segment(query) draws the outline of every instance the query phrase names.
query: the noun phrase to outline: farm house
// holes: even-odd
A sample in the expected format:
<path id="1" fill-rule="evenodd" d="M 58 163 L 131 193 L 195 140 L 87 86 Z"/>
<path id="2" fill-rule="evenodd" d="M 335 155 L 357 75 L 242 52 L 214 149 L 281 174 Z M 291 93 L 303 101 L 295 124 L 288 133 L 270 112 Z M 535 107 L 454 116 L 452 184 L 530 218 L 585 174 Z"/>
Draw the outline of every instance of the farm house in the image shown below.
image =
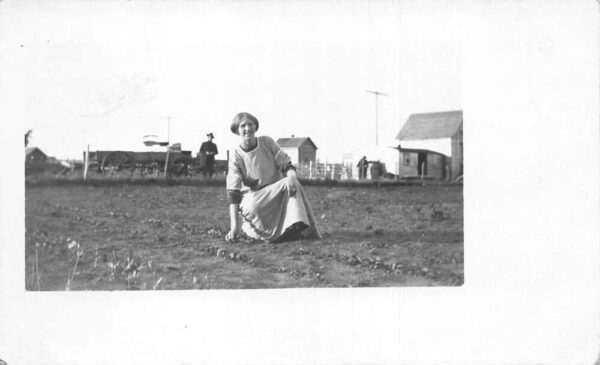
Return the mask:
<path id="1" fill-rule="evenodd" d="M 463 114 L 462 110 L 441 112 L 412 114 L 401 129 L 396 138 L 401 143 L 398 147 L 402 160 L 400 167 L 400 177 L 409 176 L 424 176 L 439 179 L 455 179 L 463 175 Z"/>
<path id="2" fill-rule="evenodd" d="M 298 167 L 304 168 L 308 168 L 311 164 L 314 165 L 316 161 L 316 155 L 317 147 L 309 137 L 294 137 L 293 134 L 291 138 L 279 138 L 277 142 L 284 152 L 285 152 L 290 156 L 292 163 Z"/>

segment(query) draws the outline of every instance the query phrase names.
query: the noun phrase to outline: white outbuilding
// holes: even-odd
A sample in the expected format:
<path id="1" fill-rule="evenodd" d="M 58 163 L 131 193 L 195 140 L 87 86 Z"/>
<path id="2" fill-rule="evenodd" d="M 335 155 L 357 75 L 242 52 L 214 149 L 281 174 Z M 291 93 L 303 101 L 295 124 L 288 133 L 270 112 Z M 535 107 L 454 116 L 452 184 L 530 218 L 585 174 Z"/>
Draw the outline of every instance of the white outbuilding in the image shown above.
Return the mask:
<path id="1" fill-rule="evenodd" d="M 463 174 L 463 114 L 462 110 L 412 114 L 408 119 L 396 137 L 400 144 L 398 147 L 402 163 L 399 165 L 400 177 L 407 176 L 417 176 L 422 175 L 438 179 L 455 179 Z"/>

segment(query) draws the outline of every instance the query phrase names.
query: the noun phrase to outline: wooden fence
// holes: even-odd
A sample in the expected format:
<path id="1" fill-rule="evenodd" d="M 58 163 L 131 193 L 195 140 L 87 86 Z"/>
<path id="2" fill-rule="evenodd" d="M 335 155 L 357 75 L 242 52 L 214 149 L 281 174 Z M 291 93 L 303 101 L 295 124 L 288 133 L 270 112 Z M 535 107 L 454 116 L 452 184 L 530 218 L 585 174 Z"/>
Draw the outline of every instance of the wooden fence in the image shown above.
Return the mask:
<path id="1" fill-rule="evenodd" d="M 322 162 L 317 161 L 316 163 L 310 163 L 305 165 L 297 166 L 297 173 L 298 177 L 305 179 L 337 180 L 345 180 L 352 179 L 352 166 L 347 164 Z"/>

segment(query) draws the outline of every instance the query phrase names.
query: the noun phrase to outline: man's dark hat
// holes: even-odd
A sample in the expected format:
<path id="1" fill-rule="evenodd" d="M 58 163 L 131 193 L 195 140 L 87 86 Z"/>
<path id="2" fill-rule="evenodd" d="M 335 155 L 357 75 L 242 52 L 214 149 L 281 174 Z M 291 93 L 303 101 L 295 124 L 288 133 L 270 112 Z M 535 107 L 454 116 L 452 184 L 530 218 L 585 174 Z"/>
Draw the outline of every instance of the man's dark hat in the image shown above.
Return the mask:
<path id="1" fill-rule="evenodd" d="M 214 136 L 212 132 L 210 133 L 208 133 L 207 136 L 208 137 L 214 138 Z"/>

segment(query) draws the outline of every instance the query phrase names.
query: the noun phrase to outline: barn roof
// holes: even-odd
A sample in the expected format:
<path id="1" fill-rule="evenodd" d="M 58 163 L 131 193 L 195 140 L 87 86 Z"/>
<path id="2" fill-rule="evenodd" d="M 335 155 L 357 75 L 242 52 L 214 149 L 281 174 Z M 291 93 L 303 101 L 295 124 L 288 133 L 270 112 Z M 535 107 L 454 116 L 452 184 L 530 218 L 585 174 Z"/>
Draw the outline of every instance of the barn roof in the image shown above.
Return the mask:
<path id="1" fill-rule="evenodd" d="M 47 155 L 41 151 L 42 150 L 37 147 L 28 147 L 30 148 L 26 148 L 26 156 L 28 156 L 34 152 L 38 152 L 45 156 Z"/>
<path id="2" fill-rule="evenodd" d="M 435 151 L 426 149 L 408 148 L 403 148 L 399 146 L 397 149 L 401 152 L 414 153 L 427 153 L 432 154 L 443 155 L 442 153 Z"/>
<path id="3" fill-rule="evenodd" d="M 415 140 L 441 138 L 449 138 L 453 136 L 462 125 L 463 119 L 463 113 L 461 109 L 454 111 L 450 111 L 430 113 L 425 113 L 411 114 L 407 121 L 402 128 L 396 137 L 397 140 Z"/>
<path id="4" fill-rule="evenodd" d="M 304 144 L 304 143 L 308 141 L 311 145 L 312 144 L 315 149 L 317 149 L 317 147 L 312 140 L 308 137 L 294 137 L 290 138 L 279 138 L 277 141 L 280 147 L 285 148 L 297 148 Z"/>

